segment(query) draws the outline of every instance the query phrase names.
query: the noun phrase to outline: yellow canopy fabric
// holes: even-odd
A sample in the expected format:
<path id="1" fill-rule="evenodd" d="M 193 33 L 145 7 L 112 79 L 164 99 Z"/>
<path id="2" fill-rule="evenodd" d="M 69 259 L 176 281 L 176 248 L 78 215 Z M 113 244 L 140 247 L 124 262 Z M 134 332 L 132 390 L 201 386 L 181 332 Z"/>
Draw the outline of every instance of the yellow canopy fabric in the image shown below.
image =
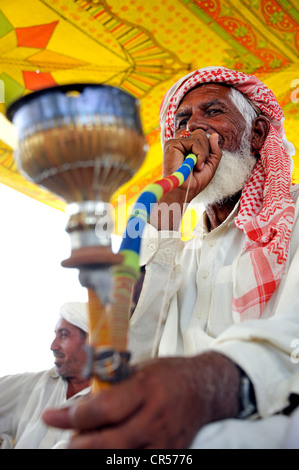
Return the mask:
<path id="1" fill-rule="evenodd" d="M 277 0 L 58 0 L 0 0 L 0 98 L 3 114 L 7 105 L 16 99 L 35 90 L 49 86 L 77 82 L 103 83 L 119 87 L 139 98 L 143 128 L 150 148 L 144 164 L 132 180 L 120 189 L 114 196 L 112 202 L 115 206 L 124 203 L 124 194 L 127 206 L 131 205 L 145 185 L 161 176 L 162 162 L 158 117 L 159 107 L 165 92 L 180 76 L 198 68 L 211 65 L 220 65 L 255 75 L 272 89 L 284 110 L 286 121 L 285 125 L 287 137 L 296 146 L 295 167 L 292 182 L 299 182 L 299 141 L 298 137 L 299 109 L 299 12 L 297 1 Z M 0 121 L 0 182 L 54 207 L 64 209 L 64 203 L 48 192 L 27 181 L 18 173 L 13 157 L 12 146 L 8 138 L 9 125 Z"/>

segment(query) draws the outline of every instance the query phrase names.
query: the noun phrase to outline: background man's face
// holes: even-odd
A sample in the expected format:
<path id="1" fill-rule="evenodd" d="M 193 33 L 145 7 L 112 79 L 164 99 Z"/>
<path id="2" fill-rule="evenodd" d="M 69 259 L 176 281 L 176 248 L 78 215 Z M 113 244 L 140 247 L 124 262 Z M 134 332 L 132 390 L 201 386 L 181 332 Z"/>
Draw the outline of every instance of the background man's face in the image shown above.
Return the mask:
<path id="1" fill-rule="evenodd" d="M 80 377 L 85 363 L 86 356 L 84 348 L 86 341 L 80 329 L 60 317 L 55 329 L 55 338 L 51 345 L 51 349 L 55 357 L 55 364 L 57 372 L 60 375 L 64 378 L 69 378 Z"/>

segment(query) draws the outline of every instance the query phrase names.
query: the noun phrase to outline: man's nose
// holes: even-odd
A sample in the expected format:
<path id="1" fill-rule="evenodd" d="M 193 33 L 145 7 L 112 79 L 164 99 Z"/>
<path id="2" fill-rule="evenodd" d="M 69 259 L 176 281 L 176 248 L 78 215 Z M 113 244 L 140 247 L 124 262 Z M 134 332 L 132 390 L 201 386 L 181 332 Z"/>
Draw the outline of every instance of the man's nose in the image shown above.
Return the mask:
<path id="1" fill-rule="evenodd" d="M 202 116 L 199 116 L 195 114 L 196 115 L 192 115 L 188 122 L 188 126 L 187 127 L 190 132 L 200 129 L 206 132 L 209 130 L 209 127 Z"/>
<path id="2" fill-rule="evenodd" d="M 56 337 L 51 344 L 50 349 L 51 350 L 53 351 L 58 349 L 58 343 Z"/>

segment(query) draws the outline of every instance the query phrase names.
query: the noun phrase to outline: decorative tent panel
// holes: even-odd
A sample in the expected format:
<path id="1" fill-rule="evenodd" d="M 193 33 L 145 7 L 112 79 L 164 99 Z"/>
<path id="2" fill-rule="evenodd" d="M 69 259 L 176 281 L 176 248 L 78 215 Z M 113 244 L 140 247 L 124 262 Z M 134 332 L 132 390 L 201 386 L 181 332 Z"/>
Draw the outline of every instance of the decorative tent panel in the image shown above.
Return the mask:
<path id="1" fill-rule="evenodd" d="M 126 202 L 126 207 L 131 205 L 146 184 L 161 176 L 162 162 L 158 117 L 159 107 L 165 92 L 181 76 L 197 68 L 212 65 L 221 65 L 256 75 L 273 90 L 284 110 L 286 118 L 286 131 L 288 139 L 294 143 L 296 150 L 293 182 L 299 182 L 298 139 L 299 107 L 299 9 L 296 1 L 276 0 L 82 0 L 32 0 L 28 2 L 20 0 L 0 0 L 0 101 L 4 102 L 2 112 L 15 99 L 40 88 L 74 82 L 103 83 L 119 87 L 139 98 L 144 131 L 150 148 L 144 164 L 131 181 L 124 186 L 113 196 L 112 204 L 119 207 Z M 6 132 L 0 130 L 0 182 L 54 207 L 62 209 L 65 204 L 46 191 L 27 181 L 18 172 L 14 162 L 11 146 L 7 145 Z"/>

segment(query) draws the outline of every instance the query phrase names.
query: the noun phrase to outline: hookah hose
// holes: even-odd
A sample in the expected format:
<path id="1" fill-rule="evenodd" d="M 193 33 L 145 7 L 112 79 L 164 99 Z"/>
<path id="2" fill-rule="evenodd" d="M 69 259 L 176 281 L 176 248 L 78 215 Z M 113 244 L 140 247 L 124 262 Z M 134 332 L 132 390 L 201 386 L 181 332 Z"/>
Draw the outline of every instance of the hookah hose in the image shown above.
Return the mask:
<path id="1" fill-rule="evenodd" d="M 178 187 L 184 183 L 191 173 L 198 158 L 193 154 L 189 154 L 177 171 L 167 177 L 150 184 L 146 187 L 137 200 L 135 204 L 131 215 L 128 220 L 124 236 L 118 253 L 123 255 L 123 262 L 113 267 L 113 280 L 114 284 L 113 303 L 109 313 L 111 324 L 111 339 L 112 347 L 120 351 L 125 351 L 127 348 L 127 338 L 130 314 L 128 306 L 131 302 L 134 286 L 140 275 L 139 257 L 143 230 L 150 217 L 151 210 L 156 202 L 160 200 L 162 196 Z"/>

